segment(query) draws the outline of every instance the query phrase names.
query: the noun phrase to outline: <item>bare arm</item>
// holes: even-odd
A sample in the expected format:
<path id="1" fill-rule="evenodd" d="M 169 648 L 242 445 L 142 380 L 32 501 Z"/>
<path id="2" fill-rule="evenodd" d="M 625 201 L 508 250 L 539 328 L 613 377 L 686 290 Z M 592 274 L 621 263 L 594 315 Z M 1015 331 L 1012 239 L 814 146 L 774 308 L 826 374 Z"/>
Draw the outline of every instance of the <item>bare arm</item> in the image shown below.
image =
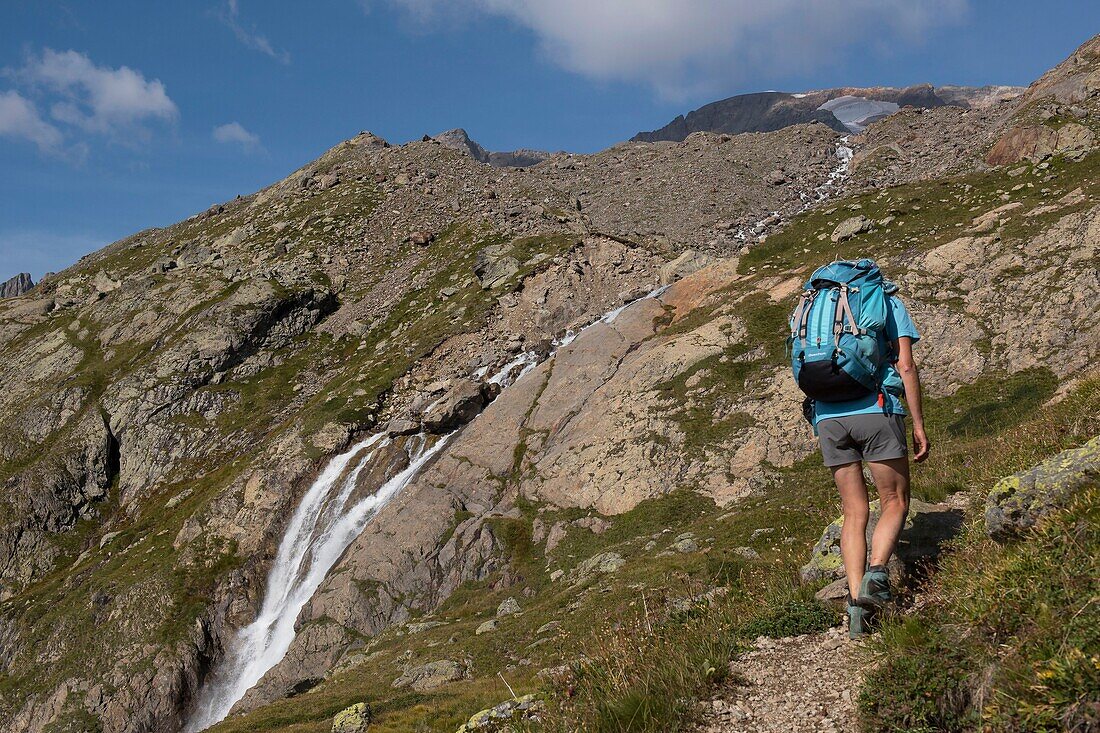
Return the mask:
<path id="1" fill-rule="evenodd" d="M 921 462 L 929 455 L 930 443 L 925 431 L 922 407 L 919 373 L 912 352 L 912 339 L 908 337 L 900 337 L 894 344 L 895 352 L 898 356 L 896 367 L 903 381 L 906 403 L 913 420 L 914 461 Z"/>

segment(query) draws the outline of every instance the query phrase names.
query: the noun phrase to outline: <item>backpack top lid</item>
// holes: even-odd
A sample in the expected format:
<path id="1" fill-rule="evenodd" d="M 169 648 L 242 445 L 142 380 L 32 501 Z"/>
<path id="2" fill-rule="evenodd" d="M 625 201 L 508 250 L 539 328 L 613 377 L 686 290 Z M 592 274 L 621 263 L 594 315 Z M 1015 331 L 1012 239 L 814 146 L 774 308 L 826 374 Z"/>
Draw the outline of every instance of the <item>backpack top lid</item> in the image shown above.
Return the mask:
<path id="1" fill-rule="evenodd" d="M 819 289 L 825 287 L 844 284 L 853 285 L 882 283 L 883 279 L 880 269 L 874 260 L 867 258 L 856 260 L 837 260 L 818 268 L 811 276 L 804 287 L 808 290 Z"/>

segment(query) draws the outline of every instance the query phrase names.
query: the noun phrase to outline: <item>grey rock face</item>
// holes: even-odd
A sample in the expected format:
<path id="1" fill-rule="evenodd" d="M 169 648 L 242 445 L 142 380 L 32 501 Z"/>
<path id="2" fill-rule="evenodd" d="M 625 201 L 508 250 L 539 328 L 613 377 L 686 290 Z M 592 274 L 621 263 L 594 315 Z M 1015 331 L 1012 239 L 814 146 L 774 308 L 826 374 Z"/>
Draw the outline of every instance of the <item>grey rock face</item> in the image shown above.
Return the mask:
<path id="1" fill-rule="evenodd" d="M 25 293 L 34 287 L 34 283 L 29 273 L 20 273 L 0 284 L 0 298 L 5 298 L 16 297 Z"/>
<path id="2" fill-rule="evenodd" d="M 1029 469 L 1003 479 L 996 484 L 987 497 L 985 515 L 986 529 L 991 538 L 1004 540 L 1034 525 L 1040 518 L 1063 505 L 1068 498 L 1085 485 L 1100 480 L 1100 437 L 1096 437 L 1081 447 L 1065 451 Z"/>
<path id="3" fill-rule="evenodd" d="M 480 162 L 496 167 L 525 167 L 535 165 L 550 157 L 550 153 L 531 149 L 519 149 L 507 152 L 490 152 L 469 137 L 468 133 L 463 129 L 457 128 L 439 134 L 433 139 L 446 147 L 464 152 Z"/>

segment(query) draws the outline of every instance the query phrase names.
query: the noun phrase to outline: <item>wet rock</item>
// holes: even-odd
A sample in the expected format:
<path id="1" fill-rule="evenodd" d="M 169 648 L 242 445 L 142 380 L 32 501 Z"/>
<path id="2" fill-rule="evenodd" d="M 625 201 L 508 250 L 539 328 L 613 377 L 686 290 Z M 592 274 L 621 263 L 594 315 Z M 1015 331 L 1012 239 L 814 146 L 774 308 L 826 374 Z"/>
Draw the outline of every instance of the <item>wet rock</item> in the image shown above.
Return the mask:
<path id="1" fill-rule="evenodd" d="M 390 421 L 386 429 L 389 436 L 392 437 L 406 436 L 415 434 L 420 431 L 420 424 L 408 418 L 397 418 Z"/>
<path id="2" fill-rule="evenodd" d="M 331 733 L 366 733 L 373 720 L 373 714 L 370 705 L 364 701 L 348 707 L 336 714 L 333 720 Z"/>
<path id="3" fill-rule="evenodd" d="M 999 481 L 987 496 L 985 513 L 986 531 L 992 538 L 1003 541 L 1034 525 L 1041 517 L 1064 505 L 1069 498 L 1084 485 L 1100 480 L 1100 437 L 1095 437 L 1083 446 L 1065 451 L 1031 468 Z"/>

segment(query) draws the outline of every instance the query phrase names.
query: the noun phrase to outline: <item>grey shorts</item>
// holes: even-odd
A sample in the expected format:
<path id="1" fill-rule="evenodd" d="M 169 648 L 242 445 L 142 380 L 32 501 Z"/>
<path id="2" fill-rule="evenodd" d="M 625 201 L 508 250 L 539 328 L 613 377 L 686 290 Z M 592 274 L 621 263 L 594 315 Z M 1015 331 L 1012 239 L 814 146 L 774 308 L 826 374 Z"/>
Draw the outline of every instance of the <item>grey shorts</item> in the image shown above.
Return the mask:
<path id="1" fill-rule="evenodd" d="M 904 416 L 875 413 L 854 415 L 824 419 L 817 424 L 819 442 L 825 465 L 831 467 L 861 461 L 880 461 L 901 458 L 907 456 L 907 442 Z"/>

